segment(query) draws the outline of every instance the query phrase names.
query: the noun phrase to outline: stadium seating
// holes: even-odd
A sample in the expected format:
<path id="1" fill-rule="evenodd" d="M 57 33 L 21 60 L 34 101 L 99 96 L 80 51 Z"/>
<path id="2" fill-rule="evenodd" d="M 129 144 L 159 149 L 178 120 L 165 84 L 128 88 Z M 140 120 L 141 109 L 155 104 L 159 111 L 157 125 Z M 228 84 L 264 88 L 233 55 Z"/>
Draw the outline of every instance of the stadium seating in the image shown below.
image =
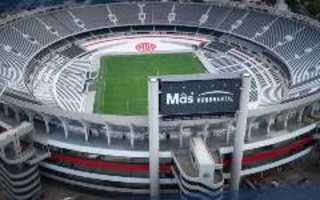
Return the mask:
<path id="1" fill-rule="evenodd" d="M 233 7 L 229 5 L 217 4 L 205 4 L 162 2 L 141 2 L 139 3 L 121 3 L 103 4 L 59 9 L 28 16 L 10 23 L 2 25 L 0 29 L 0 64 L 3 66 L 0 71 L 0 79 L 10 79 L 10 87 L 17 90 L 23 90 L 24 86 L 23 73 L 29 71 L 30 63 L 38 62 L 30 62 L 35 54 L 41 50 L 45 51 L 48 45 L 69 36 L 86 31 L 108 27 L 128 25 L 182 25 L 203 27 L 225 33 L 209 38 L 220 41 L 226 41 L 233 44 L 250 49 L 258 54 L 262 52 L 264 48 L 274 53 L 286 65 L 290 78 L 290 87 L 295 89 L 288 93 L 295 97 L 300 87 L 302 93 L 306 93 L 308 85 L 313 86 L 319 80 L 320 46 L 320 35 L 318 29 L 301 22 L 275 14 L 269 14 L 265 11 L 252 10 L 245 7 Z M 262 94 L 266 93 L 266 102 L 277 102 L 281 101 L 285 84 L 275 67 L 266 63 L 257 62 L 250 58 L 243 55 L 235 49 L 225 48 L 224 53 L 216 46 L 211 47 L 208 45 L 204 53 L 212 65 L 213 69 L 222 72 L 238 72 L 249 71 L 255 78 L 255 84 L 256 89 L 252 91 L 257 97 L 257 90 L 263 89 Z M 61 77 L 58 82 L 58 87 L 71 83 L 72 87 L 78 87 L 83 84 L 80 77 Z M 42 68 L 52 67 L 55 72 L 58 68 L 46 60 L 44 63 L 40 63 L 35 73 L 40 75 L 44 72 Z M 72 96 L 75 100 L 82 97 L 78 94 L 67 94 L 62 88 L 59 92 L 60 96 Z M 64 105 L 72 110 L 79 108 L 80 104 Z M 52 95 L 48 94 L 45 101 L 52 104 Z M 41 76 L 35 76 L 35 80 L 42 80 Z M 48 53 L 54 51 L 54 47 L 50 47 Z M 219 53 L 214 54 L 216 47 Z M 301 85 L 306 83 L 306 87 Z M 314 91 L 310 88 L 309 92 Z M 36 81 L 39 86 L 40 82 Z"/>
<path id="2" fill-rule="evenodd" d="M 103 27 L 108 27 L 112 25 L 108 17 L 108 11 L 106 7 L 107 6 L 93 6 L 91 7 L 86 8 L 88 9 L 78 8 L 72 9 L 72 13 L 84 23 L 86 28 L 89 29 L 93 29 Z"/>
<path id="3" fill-rule="evenodd" d="M 23 33 L 29 35 L 34 39 L 40 43 L 40 44 L 45 45 L 57 40 L 57 36 L 55 35 L 46 28 L 46 25 L 42 24 L 35 18 L 36 19 L 29 19 L 20 21 L 13 25 Z"/>
<path id="4" fill-rule="evenodd" d="M 147 19 L 146 22 L 152 23 L 150 24 L 167 25 L 169 22 L 168 17 L 172 10 L 174 4 L 172 3 L 168 3 L 164 4 L 160 3 L 149 3 L 151 4 L 146 4 L 145 8 L 145 12 L 147 13 L 151 13 L 152 14 L 151 16 L 147 15 L 146 18 Z"/>
<path id="5" fill-rule="evenodd" d="M 40 67 L 37 71 L 37 76 L 33 78 L 33 85 L 32 85 L 34 96 L 42 102 L 50 106 L 54 107 L 58 107 L 55 96 L 54 91 L 55 84 L 54 86 L 54 84 L 56 75 L 57 75 L 62 67 L 67 63 L 69 59 L 60 55 L 56 54 L 52 54 L 51 57 L 48 62 L 44 63 L 42 67 Z"/>
<path id="6" fill-rule="evenodd" d="M 62 24 L 68 31 L 74 34 L 75 33 L 82 32 L 80 31 L 84 30 L 84 27 L 82 27 L 78 24 L 76 22 L 75 16 L 73 15 L 71 11 L 59 11 L 61 12 L 56 12 L 51 15 L 56 19 L 58 23 Z"/>
<path id="7" fill-rule="evenodd" d="M 139 6 L 138 8 L 137 4 L 129 4 L 123 3 L 125 4 L 110 4 L 109 6 L 112 12 L 116 17 L 118 21 L 117 22 L 118 24 L 125 25 L 130 25 L 141 24 L 141 21 L 139 21 Z"/>
<path id="8" fill-rule="evenodd" d="M 265 33 L 260 36 L 256 37 L 256 41 L 263 43 L 265 45 L 270 48 L 273 48 L 277 46 L 280 46 L 279 42 L 283 43 L 287 41 L 285 41 L 285 37 L 289 35 L 295 34 L 298 30 L 303 28 L 303 25 L 288 19 L 278 17 L 267 30 Z"/>
<path id="9" fill-rule="evenodd" d="M 218 27 L 218 29 L 219 29 L 229 32 L 233 30 L 234 29 L 238 28 L 242 23 L 242 19 L 246 17 L 248 13 L 248 11 L 247 10 L 237 9 L 233 9 L 231 13 L 228 16 Z"/>
<path id="10" fill-rule="evenodd" d="M 235 33 L 244 36 L 248 38 L 252 38 L 256 36 L 258 32 L 259 33 L 261 33 L 263 31 L 263 27 L 267 26 L 274 20 L 274 16 L 253 11 L 248 14 L 248 15 L 242 22 L 242 26 L 241 26 L 233 31 Z"/>
<path id="11" fill-rule="evenodd" d="M 298 83 L 304 82 L 311 78 L 312 78 L 317 75 L 319 69 L 318 68 L 320 61 L 319 52 L 320 54 L 320 47 L 317 47 L 308 53 L 303 55 L 302 56 L 301 58 L 290 61 L 290 65 L 292 66 L 292 70 L 295 75 L 295 82 Z M 316 72 L 316 74 L 311 74 L 312 70 Z"/>
<path id="12" fill-rule="evenodd" d="M 49 14 L 45 14 L 38 17 L 41 20 L 57 32 L 57 33 L 60 37 L 64 37 L 72 33 L 63 23 L 57 20 L 58 19 L 54 17 L 54 15 Z"/>
<path id="13" fill-rule="evenodd" d="M 73 63 L 66 68 L 61 72 L 57 82 L 56 88 L 57 94 L 56 92 L 58 102 L 59 102 L 61 107 L 66 110 L 75 111 L 82 111 L 83 107 L 83 92 L 86 79 L 86 75 L 90 68 L 90 64 L 86 61 L 81 60 L 77 60 L 77 61 Z"/>
<path id="14" fill-rule="evenodd" d="M 215 49 L 215 53 L 209 50 L 204 51 L 203 54 L 207 57 L 211 64 L 214 69 L 212 69 L 212 73 L 216 73 L 217 70 L 223 73 L 241 73 L 246 72 L 251 74 L 253 78 L 251 86 L 250 97 L 250 101 L 254 102 L 259 100 L 259 105 L 267 105 L 275 103 L 279 103 L 282 99 L 282 94 L 285 84 L 283 81 L 284 78 L 280 74 L 275 68 L 257 60 L 254 56 L 248 53 L 238 49 L 233 48 L 225 52 L 219 52 L 219 49 Z M 261 93 L 257 94 L 259 90 Z"/>
<path id="15" fill-rule="evenodd" d="M 40 49 L 40 46 L 37 44 L 32 43 L 32 41 L 25 38 L 22 33 L 15 29 L 7 26 L 5 27 L 3 27 L 0 31 L 1 33 L 0 42 L 2 45 L 6 45 L 11 48 L 12 48 L 16 51 L 22 54 L 26 57 L 29 57 L 33 55 L 36 51 Z"/>
<path id="16" fill-rule="evenodd" d="M 131 69 L 145 62 L 143 58 L 135 65 L 122 57 L 114 64 L 129 63 L 128 68 L 115 67 L 106 68 L 112 64 L 111 60 L 101 63 L 101 56 L 141 52 L 164 53 L 174 53 L 171 59 L 158 59 L 168 63 L 167 67 L 180 60 L 182 66 L 176 73 L 188 72 L 187 67 L 190 62 L 186 59 L 178 59 L 177 52 L 187 54 L 200 73 L 204 71 L 220 76 L 226 73 L 248 73 L 251 77 L 247 131 L 245 135 L 246 165 L 241 174 L 247 176 L 269 170 L 296 160 L 311 152 L 314 143 L 312 135 L 317 125 L 313 118 L 318 114 L 318 94 L 311 96 L 320 90 L 320 41 L 319 24 L 312 24 L 294 14 L 279 12 L 270 8 L 255 7 L 235 1 L 214 1 L 198 3 L 174 1 L 157 2 L 133 1 L 126 2 L 99 0 L 92 0 L 80 5 L 72 0 L 72 4 L 51 8 L 40 8 L 36 10 L 29 10 L 11 18 L 0 20 L 0 86 L 8 82 L 9 90 L 4 93 L 0 107 L 3 113 L 3 118 L 13 124 L 20 121 L 29 120 L 34 126 L 34 144 L 38 149 L 46 152 L 50 159 L 45 159 L 41 164 L 42 175 L 64 182 L 79 186 L 101 190 L 144 194 L 149 192 L 148 168 L 149 156 L 149 131 L 146 113 L 130 112 L 128 108 L 133 107 L 127 99 L 124 104 L 117 100 L 99 101 L 94 99 L 105 94 L 121 95 L 117 87 L 109 87 L 113 81 L 128 89 L 120 92 L 126 97 L 132 93 L 137 94 L 148 89 L 139 82 L 146 80 L 135 77 L 142 72 Z M 223 172 L 223 176 L 219 174 L 219 185 L 211 193 L 220 195 L 224 180 L 230 177 L 232 147 L 236 132 L 236 119 L 230 116 L 213 117 L 195 114 L 191 116 L 163 116 L 159 128 L 161 166 L 160 167 L 161 188 L 172 192 L 179 187 L 175 179 L 175 164 L 172 160 L 177 149 L 186 149 L 191 137 L 202 136 L 216 164 L 216 171 Z M 119 108 L 126 108 L 125 112 L 99 111 L 97 103 L 115 102 Z M 159 64 L 153 64 L 145 69 L 149 73 L 165 74 Z M 291 150 L 269 158 L 262 158 L 265 153 L 269 154 L 283 148 Z M 138 98 L 139 106 L 147 111 L 147 100 Z M 204 99 L 206 103 L 220 101 L 218 97 L 209 96 Z M 178 104 L 183 104 L 188 94 L 180 93 Z M 141 90 L 130 89 L 127 85 L 137 85 Z M 251 157 L 256 157 L 257 152 L 261 158 L 253 162 Z M 191 185 L 189 190 L 203 186 Z M 211 91 L 199 95 L 215 94 Z M 119 72 L 112 76 L 113 69 Z M 197 95 L 195 90 L 189 95 Z M 35 4 L 42 5 L 39 0 Z"/>
<path id="17" fill-rule="evenodd" d="M 320 36 L 316 30 L 310 29 L 304 29 L 298 33 L 294 36 L 294 40 L 276 48 L 276 52 L 283 56 L 286 60 L 290 60 L 295 59 L 295 56 L 298 55 L 300 56 L 303 55 L 305 50 L 312 47 L 320 41 Z"/>
<path id="18" fill-rule="evenodd" d="M 207 19 L 206 23 L 202 24 L 203 27 L 217 28 L 228 16 L 232 11 L 232 9 L 225 7 L 216 6 L 212 6 L 208 15 L 208 21 Z"/>
<path id="19" fill-rule="evenodd" d="M 175 8 L 176 18 L 173 24 L 183 24 L 187 25 L 196 26 L 199 24 L 199 20 L 204 13 L 206 12 L 207 8 L 207 6 L 203 5 L 184 4 L 183 4 L 176 4 Z M 185 13 L 181 15 L 180 13 Z"/>
<path id="20" fill-rule="evenodd" d="M 4 47 L 0 48 L 0 75 L 1 79 L 8 81 L 9 87 L 20 89 L 24 87 L 20 85 L 18 85 L 22 83 L 23 75 L 23 70 L 22 66 L 25 64 L 25 60 L 22 58 L 17 57 L 3 49 L 3 48 Z"/>

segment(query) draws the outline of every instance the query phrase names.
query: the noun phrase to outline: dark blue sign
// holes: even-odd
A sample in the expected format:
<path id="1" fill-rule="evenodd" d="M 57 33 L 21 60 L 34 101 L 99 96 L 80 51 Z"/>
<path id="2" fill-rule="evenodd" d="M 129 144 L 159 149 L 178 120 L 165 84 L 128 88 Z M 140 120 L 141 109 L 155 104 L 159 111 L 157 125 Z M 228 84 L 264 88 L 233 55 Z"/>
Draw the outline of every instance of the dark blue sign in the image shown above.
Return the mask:
<path id="1" fill-rule="evenodd" d="M 217 78 L 217 79 L 194 80 L 172 81 L 162 81 L 160 78 L 160 108 L 159 112 L 163 115 L 190 115 L 199 114 L 220 115 L 224 113 L 235 113 L 239 108 L 240 94 L 241 80 L 240 78 L 224 79 L 226 78 L 221 79 Z"/>

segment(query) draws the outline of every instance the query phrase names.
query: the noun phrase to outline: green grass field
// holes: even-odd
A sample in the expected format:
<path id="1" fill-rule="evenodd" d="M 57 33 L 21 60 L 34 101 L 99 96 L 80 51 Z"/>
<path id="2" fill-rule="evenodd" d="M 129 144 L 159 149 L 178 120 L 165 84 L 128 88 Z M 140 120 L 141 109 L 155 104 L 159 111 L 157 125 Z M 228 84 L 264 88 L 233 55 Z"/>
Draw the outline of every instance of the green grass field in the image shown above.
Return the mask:
<path id="1" fill-rule="evenodd" d="M 199 60 L 191 53 L 180 53 L 176 54 L 159 54 L 137 55 L 109 56 L 101 58 L 101 66 L 99 76 L 96 83 L 95 112 L 97 113 L 125 115 L 145 115 L 147 112 L 147 80 L 148 76 L 158 75 L 181 74 L 186 74 L 205 73 L 205 70 Z"/>

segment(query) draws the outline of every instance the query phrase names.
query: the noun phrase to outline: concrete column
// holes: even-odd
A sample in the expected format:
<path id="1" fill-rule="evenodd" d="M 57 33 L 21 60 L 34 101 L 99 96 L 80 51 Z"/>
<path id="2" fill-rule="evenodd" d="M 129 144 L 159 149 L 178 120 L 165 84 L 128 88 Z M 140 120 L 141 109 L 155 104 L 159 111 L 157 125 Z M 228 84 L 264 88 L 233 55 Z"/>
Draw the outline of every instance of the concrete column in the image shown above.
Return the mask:
<path id="1" fill-rule="evenodd" d="M 29 121 L 32 125 L 34 128 L 34 114 L 30 112 L 27 112 L 28 119 Z"/>
<path id="2" fill-rule="evenodd" d="M 19 138 L 17 138 L 13 140 L 15 148 L 15 151 L 18 156 L 21 156 L 23 152 L 22 151 L 21 143 Z"/>
<path id="3" fill-rule="evenodd" d="M 88 124 L 85 122 L 81 122 L 81 123 L 83 127 L 83 132 L 85 137 L 85 141 L 88 142 L 89 138 L 89 133 Z"/>
<path id="4" fill-rule="evenodd" d="M 209 123 L 206 123 L 204 126 L 204 141 L 206 144 L 207 141 L 208 136 L 209 138 L 209 129 L 208 131 L 209 127 Z"/>
<path id="5" fill-rule="evenodd" d="M 21 121 L 19 113 L 19 110 L 15 108 L 14 110 L 16 122 L 19 123 Z"/>
<path id="6" fill-rule="evenodd" d="M 4 151 L 4 145 L 0 145 L 0 157 L 4 157 L 5 156 Z"/>
<path id="7" fill-rule="evenodd" d="M 134 141 L 135 143 L 134 139 L 135 141 L 134 129 L 133 125 L 130 125 L 130 145 L 133 150 L 134 146 Z"/>
<path id="8" fill-rule="evenodd" d="M 150 181 L 150 198 L 153 200 L 158 200 L 159 198 L 160 187 L 159 184 L 159 81 L 155 78 L 151 78 L 148 83 L 148 112 L 149 134 L 149 159 Z"/>
<path id="9" fill-rule="evenodd" d="M 288 127 L 288 122 L 290 118 L 291 113 L 290 112 L 286 112 L 284 122 L 284 129 L 287 129 Z"/>
<path id="10" fill-rule="evenodd" d="M 314 112 L 318 112 L 319 112 L 320 108 L 320 103 L 318 102 L 316 103 L 315 104 L 315 108 Z M 315 114 L 317 113 L 313 113 Z"/>
<path id="11" fill-rule="evenodd" d="M 249 119 L 247 123 L 248 123 L 248 129 L 247 131 L 246 138 L 249 142 L 250 141 L 252 136 L 252 128 L 255 127 L 256 123 L 255 125 L 256 118 L 252 118 L 250 119 Z"/>
<path id="12" fill-rule="evenodd" d="M 267 126 L 267 136 L 270 136 L 271 132 L 271 127 L 275 122 L 275 118 L 273 117 L 274 118 L 269 118 Z"/>
<path id="13" fill-rule="evenodd" d="M 68 122 L 64 119 L 60 119 L 61 122 L 64 130 L 65 138 L 67 139 L 69 135 L 68 126 Z"/>
<path id="14" fill-rule="evenodd" d="M 183 128 L 182 123 L 179 127 L 180 132 L 179 137 L 179 147 L 182 148 L 183 146 L 183 134 L 184 136 L 183 132 Z"/>
<path id="15" fill-rule="evenodd" d="M 315 112 L 315 105 L 312 105 L 311 108 L 311 113 L 310 111 L 311 116 L 314 116 Z"/>
<path id="16" fill-rule="evenodd" d="M 50 132 L 50 127 L 49 122 L 50 118 L 45 115 L 42 115 L 42 117 L 44 121 L 46 134 L 49 134 Z"/>
<path id="17" fill-rule="evenodd" d="M 244 74 L 242 77 L 242 83 L 240 101 L 240 107 L 238 112 L 237 113 L 237 127 L 235 135 L 234 144 L 233 154 L 232 158 L 231 181 L 231 189 L 235 196 L 234 197 L 236 200 L 238 197 L 239 188 L 241 177 L 242 164 L 243 154 L 243 147 L 244 147 L 247 123 L 248 112 L 249 94 L 251 79 L 249 74 Z"/>
<path id="18" fill-rule="evenodd" d="M 303 116 L 305 108 L 303 108 L 299 110 L 298 113 L 298 124 L 301 125 L 302 124 Z"/>
<path id="19" fill-rule="evenodd" d="M 318 111 L 320 106 L 318 105 L 320 104 L 316 103 L 312 105 L 311 110 L 311 116 L 314 116 L 316 111 Z"/>
<path id="20" fill-rule="evenodd" d="M 105 127 L 104 127 L 107 140 L 107 145 L 109 146 L 111 143 L 111 133 L 109 125 L 106 124 Z"/>
<path id="21" fill-rule="evenodd" d="M 248 130 L 246 136 L 248 137 L 246 138 L 248 142 L 249 140 L 250 142 L 251 138 L 252 126 L 252 122 L 248 122 Z"/>
<path id="22" fill-rule="evenodd" d="M 9 115 L 9 106 L 7 104 L 3 104 L 4 109 L 4 113 L 5 117 L 8 117 Z"/>
<path id="23" fill-rule="evenodd" d="M 232 131 L 232 121 L 230 122 L 228 122 L 227 125 L 226 139 L 226 143 L 229 144 L 230 144 L 230 138 Z"/>

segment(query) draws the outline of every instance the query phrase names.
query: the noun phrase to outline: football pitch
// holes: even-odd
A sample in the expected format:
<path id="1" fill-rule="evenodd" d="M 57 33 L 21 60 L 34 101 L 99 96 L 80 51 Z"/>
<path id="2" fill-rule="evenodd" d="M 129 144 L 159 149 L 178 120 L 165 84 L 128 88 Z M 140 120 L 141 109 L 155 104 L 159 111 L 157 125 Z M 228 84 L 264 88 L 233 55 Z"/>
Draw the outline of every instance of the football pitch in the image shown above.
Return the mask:
<path id="1" fill-rule="evenodd" d="M 158 54 L 136 55 L 107 56 L 101 58 L 101 65 L 99 75 L 96 81 L 96 93 L 94 109 L 95 113 L 125 115 L 143 115 L 147 114 L 147 108 L 148 104 L 147 99 L 147 81 L 149 76 L 177 74 L 188 74 L 205 73 L 206 71 L 196 56 L 191 53 L 176 53 L 174 54 Z"/>

